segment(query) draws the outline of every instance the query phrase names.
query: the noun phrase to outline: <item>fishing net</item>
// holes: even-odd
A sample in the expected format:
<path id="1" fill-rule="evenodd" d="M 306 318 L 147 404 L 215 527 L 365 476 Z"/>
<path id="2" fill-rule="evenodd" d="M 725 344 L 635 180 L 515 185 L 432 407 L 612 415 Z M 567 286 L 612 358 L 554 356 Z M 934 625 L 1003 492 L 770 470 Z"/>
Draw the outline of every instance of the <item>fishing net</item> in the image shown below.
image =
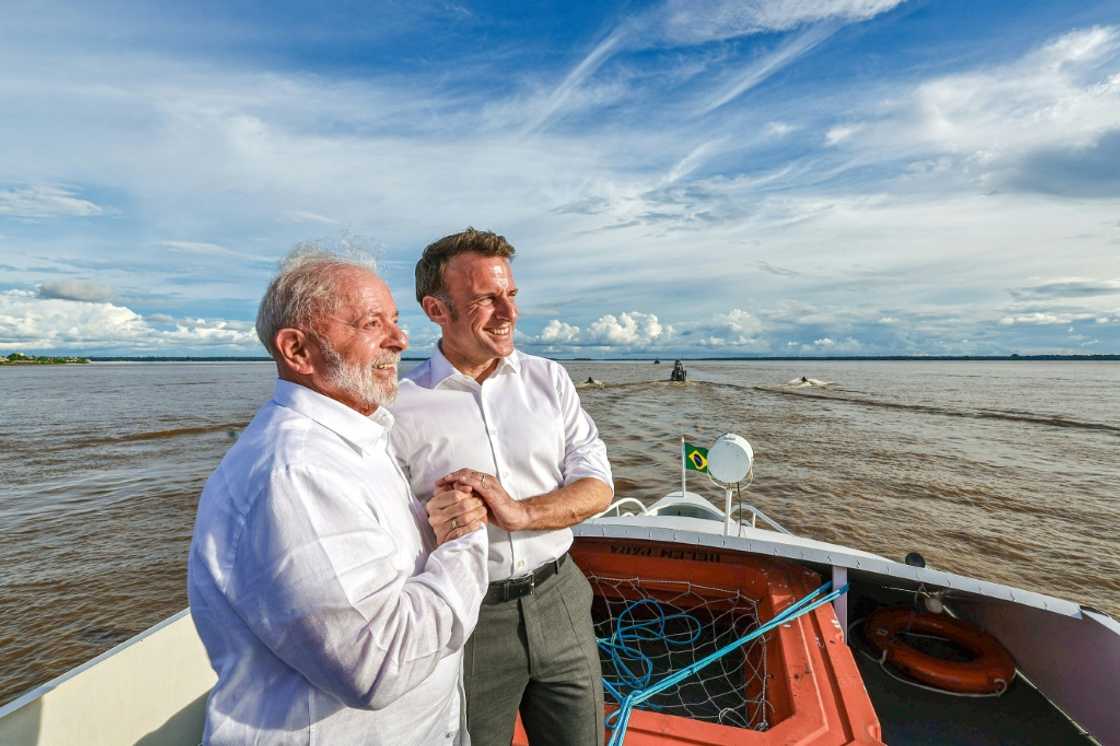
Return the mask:
<path id="1" fill-rule="evenodd" d="M 620 704 L 628 692 L 649 687 L 750 633 L 759 626 L 757 603 L 736 590 L 713 588 L 687 582 L 632 578 L 620 579 L 592 575 L 588 577 L 597 596 L 592 609 L 608 703 Z M 742 728 L 766 730 L 772 713 L 766 699 L 767 676 L 764 634 L 639 705 L 639 709 Z"/>

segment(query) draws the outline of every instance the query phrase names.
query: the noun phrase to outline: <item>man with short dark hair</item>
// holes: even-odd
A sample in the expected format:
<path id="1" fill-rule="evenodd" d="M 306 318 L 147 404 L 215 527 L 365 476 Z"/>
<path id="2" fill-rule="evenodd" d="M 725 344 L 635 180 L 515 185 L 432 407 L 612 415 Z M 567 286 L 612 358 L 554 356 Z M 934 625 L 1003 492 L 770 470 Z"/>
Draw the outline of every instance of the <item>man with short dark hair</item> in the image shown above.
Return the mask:
<path id="1" fill-rule="evenodd" d="M 567 555 L 573 537 L 569 527 L 606 508 L 614 492 L 605 447 L 592 420 L 583 410 L 569 375 L 558 363 L 516 351 L 513 341 L 517 314 L 517 288 L 509 264 L 516 251 L 501 235 L 469 229 L 428 245 L 416 267 L 417 298 L 428 317 L 441 328 L 442 336 L 431 358 L 404 377 L 394 411 L 401 423 L 392 433 L 393 448 L 419 498 L 453 487 L 483 498 L 489 509 L 489 572 L 491 581 L 475 632 L 465 650 L 464 672 L 468 725 L 474 746 L 509 745 L 518 710 L 532 746 L 601 744 L 603 739 L 603 699 L 599 658 L 590 615 L 592 588 Z"/>
<path id="2" fill-rule="evenodd" d="M 397 363 L 407 345 L 388 286 L 364 263 L 324 252 L 306 251 L 291 256 L 264 295 L 257 320 L 257 333 L 277 364 L 278 378 L 272 400 L 261 408 L 209 480 L 201 496 L 188 564 L 188 586 L 192 617 L 219 679 L 207 701 L 204 744 L 417 746 L 470 744 L 462 723 L 461 650 L 474 625 L 487 585 L 485 507 L 465 490 L 443 489 L 424 506 L 415 499 L 387 448 L 394 420 L 384 407 L 397 391 Z"/>

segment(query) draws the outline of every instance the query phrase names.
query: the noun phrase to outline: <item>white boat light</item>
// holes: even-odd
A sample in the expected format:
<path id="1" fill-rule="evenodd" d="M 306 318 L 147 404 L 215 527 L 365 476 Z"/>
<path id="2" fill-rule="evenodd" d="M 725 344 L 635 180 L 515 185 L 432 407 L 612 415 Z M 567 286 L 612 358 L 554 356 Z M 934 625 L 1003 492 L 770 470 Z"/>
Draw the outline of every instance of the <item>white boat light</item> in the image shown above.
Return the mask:
<path id="1" fill-rule="evenodd" d="M 718 438 L 708 452 L 708 471 L 714 480 L 725 485 L 739 483 L 748 475 L 753 464 L 753 449 L 747 440 L 737 434 L 727 433 Z"/>

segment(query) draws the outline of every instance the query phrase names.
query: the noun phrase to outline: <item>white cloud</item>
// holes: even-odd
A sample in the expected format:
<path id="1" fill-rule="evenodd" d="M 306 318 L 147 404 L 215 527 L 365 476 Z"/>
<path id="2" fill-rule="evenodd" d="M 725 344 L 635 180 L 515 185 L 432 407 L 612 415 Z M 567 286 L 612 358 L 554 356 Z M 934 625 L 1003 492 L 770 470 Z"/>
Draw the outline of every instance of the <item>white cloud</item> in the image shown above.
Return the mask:
<path id="1" fill-rule="evenodd" d="M 753 62 L 737 74 L 735 78 L 703 106 L 703 113 L 709 113 L 721 107 L 760 84 L 774 74 L 792 63 L 818 46 L 832 36 L 840 27 L 835 24 L 823 24 L 810 27 L 787 40 L 772 52 Z"/>
<path id="2" fill-rule="evenodd" d="M 801 351 L 810 354 L 824 354 L 828 355 L 844 353 L 853 353 L 863 351 L 864 345 L 854 338 L 850 337 L 839 340 L 834 340 L 828 336 L 814 340 L 811 345 L 807 344 L 801 345 Z"/>
<path id="3" fill-rule="evenodd" d="M 724 313 L 717 313 L 704 320 L 683 320 L 669 324 L 661 321 L 657 315 L 634 311 L 617 314 L 606 314 L 588 324 L 585 331 L 579 326 L 555 319 L 550 320 L 538 336 L 523 341 L 537 345 L 545 345 L 554 350 L 575 350 L 582 347 L 612 348 L 620 352 L 636 349 L 653 350 L 686 349 L 697 351 L 707 350 L 734 351 L 761 351 L 769 348 L 769 342 L 762 337 L 763 324 L 748 311 L 736 308 Z"/>
<path id="4" fill-rule="evenodd" d="M 537 132 L 562 112 L 574 110 L 593 98 L 583 94 L 591 78 L 613 56 L 625 50 L 645 49 L 656 46 L 694 46 L 716 41 L 764 33 L 785 32 L 805 27 L 774 50 L 721 82 L 718 90 L 699 106 L 700 113 L 708 113 L 723 106 L 751 89 L 821 44 L 845 24 L 867 20 L 896 7 L 902 0 L 750 0 L 669 0 L 643 14 L 625 21 L 613 30 L 572 68 L 561 83 L 543 97 L 537 96 L 521 107 L 531 113 L 523 132 Z M 624 86 L 616 91 L 623 96 L 629 92 Z"/>
<path id="5" fill-rule="evenodd" d="M 164 240 L 158 244 L 173 253 L 191 255 L 242 259 L 263 262 L 275 261 L 275 257 L 247 253 L 236 251 L 216 243 L 206 242 L 174 240 Z"/>
<path id="6" fill-rule="evenodd" d="M 674 324 L 674 330 L 679 334 L 682 341 L 707 348 L 734 348 L 741 351 L 761 351 L 769 348 L 769 342 L 760 336 L 764 329 L 763 323 L 748 311 L 735 308 L 726 313 L 717 313 L 706 320 L 689 322 L 683 321 Z"/>
<path id="7" fill-rule="evenodd" d="M 862 129 L 861 125 L 841 125 L 830 128 L 826 133 L 825 140 L 827 145 L 833 146 L 848 139 Z"/>
<path id="8" fill-rule="evenodd" d="M 328 217 L 313 212 L 301 210 L 289 212 L 288 217 L 292 222 L 303 223 L 317 223 L 331 225 L 337 225 L 338 221 Z"/>
<path id="9" fill-rule="evenodd" d="M 545 327 L 542 331 L 539 338 L 542 343 L 569 343 L 577 341 L 580 335 L 580 327 L 556 319 L 552 319 Z"/>
<path id="10" fill-rule="evenodd" d="M 789 123 L 780 121 L 771 121 L 766 126 L 766 133 L 775 137 L 784 137 L 797 129 L 795 126 Z"/>
<path id="11" fill-rule="evenodd" d="M 996 188 L 1008 182 L 1030 154 L 1093 148 L 1120 125 L 1120 26 L 1103 26 L 1071 31 L 1010 63 L 924 80 L 905 90 L 876 90 L 872 100 L 862 100 L 851 110 L 861 116 L 874 116 L 857 124 L 838 125 L 827 131 L 826 143 L 856 142 L 866 148 L 865 157 L 885 161 L 899 157 L 912 159 L 911 170 L 939 177 L 963 177 L 983 187 Z"/>
<path id="12" fill-rule="evenodd" d="M 1034 312 L 1023 314 L 1006 316 L 1000 319 L 999 323 L 1004 326 L 1025 325 L 1043 326 L 1048 325 L 1066 325 L 1074 321 L 1094 320 L 1094 313 L 1060 313 Z"/>
<path id="13" fill-rule="evenodd" d="M 532 132 L 540 128 L 565 107 L 584 83 L 621 45 L 627 35 L 626 30 L 621 28 L 615 30 L 599 43 L 572 69 L 561 83 L 546 97 L 537 104 L 536 111 L 525 127 L 525 132 Z"/>
<path id="14" fill-rule="evenodd" d="M 160 242 L 160 245 L 165 247 L 174 252 L 193 254 L 228 255 L 233 253 L 227 248 L 217 244 L 206 242 L 180 241 L 167 240 Z"/>
<path id="15" fill-rule="evenodd" d="M 725 138 L 717 138 L 703 143 L 693 149 L 672 168 L 662 183 L 669 184 L 679 180 L 696 169 L 706 160 L 718 153 L 720 148 L 725 142 Z"/>
<path id="16" fill-rule="evenodd" d="M 606 314 L 588 325 L 586 338 L 588 342 L 621 347 L 636 347 L 663 344 L 673 336 L 673 327 L 663 325 L 656 315 L 632 311 L 616 315 Z"/>
<path id="17" fill-rule="evenodd" d="M 41 219 L 63 217 L 81 217 L 94 216 L 103 214 L 103 209 L 91 201 L 78 197 L 74 191 L 63 187 L 48 185 L 35 185 L 31 186 L 0 189 L 0 216 L 6 216 L 31 219 Z"/>
<path id="18" fill-rule="evenodd" d="M 741 309 L 736 308 L 725 314 L 715 316 L 717 323 L 721 324 L 731 331 L 736 334 L 753 336 L 762 331 L 762 323 L 749 312 Z"/>
<path id="19" fill-rule="evenodd" d="M 171 330 L 157 329 L 129 308 L 104 302 L 93 302 L 41 297 L 27 291 L 0 291 L 0 349 L 20 351 L 63 349 L 89 353 L 107 349 L 124 349 L 140 354 L 198 348 L 242 354 L 260 354 L 260 346 L 249 322 L 197 319 L 179 320 Z"/>
<path id="20" fill-rule="evenodd" d="M 801 0 L 794 2 L 787 0 L 669 0 L 658 14 L 662 35 L 668 42 L 680 44 L 694 44 L 760 33 L 790 30 L 802 25 L 827 21 L 850 22 L 863 21 L 890 10 L 901 4 L 902 0 Z"/>

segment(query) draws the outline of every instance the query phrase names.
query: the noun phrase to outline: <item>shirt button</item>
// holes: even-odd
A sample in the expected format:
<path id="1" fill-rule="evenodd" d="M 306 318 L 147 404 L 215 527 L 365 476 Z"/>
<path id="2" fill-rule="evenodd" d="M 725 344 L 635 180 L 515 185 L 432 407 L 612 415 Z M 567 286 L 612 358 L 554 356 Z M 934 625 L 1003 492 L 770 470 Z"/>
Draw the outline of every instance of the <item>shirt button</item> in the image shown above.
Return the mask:
<path id="1" fill-rule="evenodd" d="M 523 561 L 518 561 L 516 565 L 518 569 L 524 568 L 525 564 L 526 563 L 522 560 Z"/>

